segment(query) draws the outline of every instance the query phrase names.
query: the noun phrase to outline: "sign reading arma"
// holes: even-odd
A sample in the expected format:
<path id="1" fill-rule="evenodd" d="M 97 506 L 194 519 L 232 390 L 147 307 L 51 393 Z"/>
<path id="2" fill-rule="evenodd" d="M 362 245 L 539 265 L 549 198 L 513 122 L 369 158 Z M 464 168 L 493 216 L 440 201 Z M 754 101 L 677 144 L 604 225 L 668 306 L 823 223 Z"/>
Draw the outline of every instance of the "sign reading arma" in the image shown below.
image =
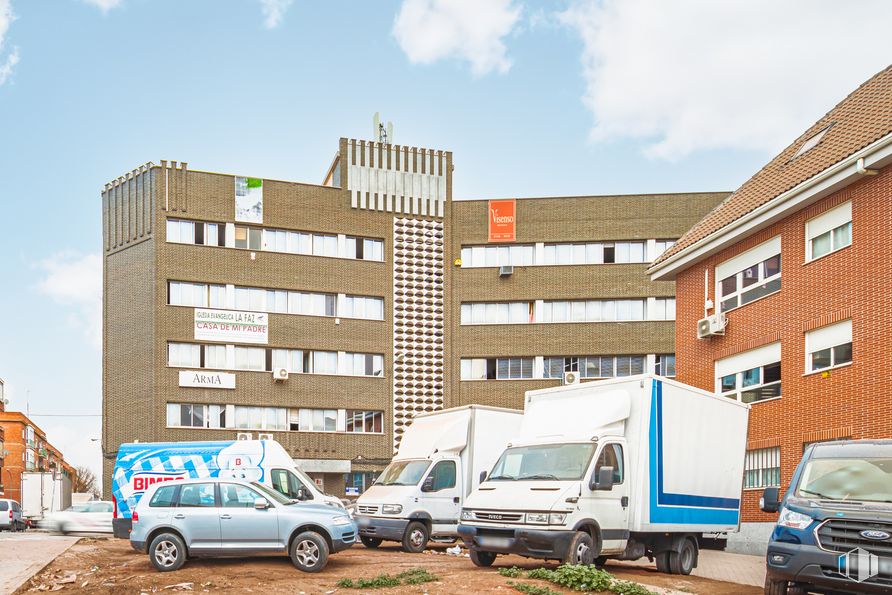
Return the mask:
<path id="1" fill-rule="evenodd" d="M 516 238 L 516 203 L 515 199 L 508 199 L 504 200 L 490 200 L 488 206 L 489 232 L 489 242 L 513 242 Z"/>
<path id="2" fill-rule="evenodd" d="M 228 389 L 235 389 L 235 374 L 220 372 L 213 372 L 189 370 L 179 371 L 179 387 L 186 387 L 211 388 Z"/>

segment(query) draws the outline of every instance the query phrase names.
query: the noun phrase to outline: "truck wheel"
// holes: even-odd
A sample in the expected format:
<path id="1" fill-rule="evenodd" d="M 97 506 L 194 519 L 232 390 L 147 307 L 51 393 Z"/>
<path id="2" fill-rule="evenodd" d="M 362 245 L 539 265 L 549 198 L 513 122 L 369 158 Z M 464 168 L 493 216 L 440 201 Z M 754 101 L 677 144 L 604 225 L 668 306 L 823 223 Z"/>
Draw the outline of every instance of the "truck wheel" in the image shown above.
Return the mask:
<path id="1" fill-rule="evenodd" d="M 149 547 L 149 554 L 150 560 L 154 567 L 160 572 L 164 572 L 175 571 L 182 567 L 186 559 L 186 548 L 181 538 L 175 534 L 171 533 L 161 533 L 153 539 Z"/>
<path id="2" fill-rule="evenodd" d="M 697 550 L 695 544 L 691 539 L 685 538 L 682 542 L 679 551 L 669 551 L 669 566 L 671 574 L 689 575 L 695 566 L 697 557 Z"/>
<path id="3" fill-rule="evenodd" d="M 326 540 L 320 535 L 313 531 L 305 531 L 296 536 L 293 540 L 289 551 L 292 562 L 296 568 L 302 571 L 312 573 L 320 571 L 324 568 L 327 563 L 329 553 L 329 549 Z"/>
<path id="4" fill-rule="evenodd" d="M 571 540 L 566 554 L 562 562 L 569 565 L 588 565 L 592 564 L 594 559 L 593 542 L 590 534 L 583 531 L 577 531 Z"/>
<path id="5" fill-rule="evenodd" d="M 360 540 L 365 547 L 372 549 L 378 548 L 381 544 L 383 540 L 381 538 L 377 538 L 364 536 L 360 536 Z"/>
<path id="6" fill-rule="evenodd" d="M 402 539 L 402 546 L 404 550 L 409 553 L 420 553 L 424 551 L 429 539 L 429 532 L 426 526 L 422 522 L 414 521 L 409 523 Z"/>
<path id="7" fill-rule="evenodd" d="M 657 567 L 658 572 L 663 573 L 670 574 L 671 572 L 669 565 L 669 552 L 667 551 L 665 552 L 661 552 L 655 555 L 656 569 Z"/>
<path id="8" fill-rule="evenodd" d="M 784 580 L 780 581 L 766 577 L 764 588 L 764 595 L 788 595 L 788 581 Z"/>
<path id="9" fill-rule="evenodd" d="M 494 562 L 497 556 L 498 555 L 494 552 L 471 550 L 470 553 L 470 558 L 474 565 L 480 567 L 490 567 Z"/>

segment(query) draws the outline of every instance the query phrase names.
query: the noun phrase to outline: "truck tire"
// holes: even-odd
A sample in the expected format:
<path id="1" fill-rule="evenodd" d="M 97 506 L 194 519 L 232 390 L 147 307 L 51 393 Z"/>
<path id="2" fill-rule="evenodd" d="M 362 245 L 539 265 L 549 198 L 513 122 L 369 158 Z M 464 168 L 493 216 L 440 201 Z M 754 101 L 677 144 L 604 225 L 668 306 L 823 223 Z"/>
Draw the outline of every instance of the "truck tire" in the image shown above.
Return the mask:
<path id="1" fill-rule="evenodd" d="M 292 541 L 289 551 L 290 557 L 295 567 L 303 572 L 313 573 L 321 571 L 327 563 L 329 554 L 329 549 L 326 541 L 319 533 L 312 531 L 304 531 L 296 536 Z"/>
<path id="2" fill-rule="evenodd" d="M 697 558 L 697 548 L 693 540 L 686 538 L 682 540 L 678 551 L 669 551 L 669 569 L 672 574 L 689 575 L 695 566 Z"/>
<path id="3" fill-rule="evenodd" d="M 177 570 L 182 567 L 186 559 L 186 548 L 184 543 L 180 537 L 173 533 L 161 533 L 152 540 L 148 550 L 151 563 L 159 572 L 168 572 Z"/>
<path id="4" fill-rule="evenodd" d="M 671 553 L 667 551 L 665 552 L 660 552 L 654 556 L 656 565 L 658 572 L 663 573 L 670 574 L 671 572 L 669 564 L 669 553 Z"/>
<path id="5" fill-rule="evenodd" d="M 379 547 L 383 540 L 380 538 L 370 537 L 364 536 L 360 536 L 360 540 L 365 547 L 370 549 L 374 549 Z"/>
<path id="6" fill-rule="evenodd" d="M 592 564 L 594 559 L 593 540 L 589 533 L 582 531 L 577 531 L 571 540 L 566 554 L 562 562 L 568 565 L 588 565 Z"/>
<path id="7" fill-rule="evenodd" d="M 471 550 L 470 553 L 470 558 L 474 565 L 480 567 L 490 567 L 494 562 L 497 556 L 498 555 L 494 552 Z"/>
<path id="8" fill-rule="evenodd" d="M 413 521 L 408 524 L 402 540 L 402 547 L 405 552 L 412 553 L 422 553 L 426 547 L 429 540 L 429 531 L 423 522 Z"/>
<path id="9" fill-rule="evenodd" d="M 788 595 L 788 581 L 784 580 L 780 581 L 766 577 L 764 587 L 764 595 Z"/>

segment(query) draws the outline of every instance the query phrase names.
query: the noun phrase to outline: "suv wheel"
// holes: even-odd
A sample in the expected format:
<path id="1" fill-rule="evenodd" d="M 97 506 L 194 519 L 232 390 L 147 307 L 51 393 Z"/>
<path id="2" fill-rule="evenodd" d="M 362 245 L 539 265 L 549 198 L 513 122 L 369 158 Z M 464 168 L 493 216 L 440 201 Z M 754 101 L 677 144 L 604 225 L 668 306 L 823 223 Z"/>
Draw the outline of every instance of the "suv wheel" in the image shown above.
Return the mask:
<path id="1" fill-rule="evenodd" d="M 364 536 L 360 536 L 360 540 L 365 547 L 372 549 L 378 548 L 381 544 L 383 540 L 380 538 L 370 537 Z"/>
<path id="2" fill-rule="evenodd" d="M 488 567 L 493 564 L 497 556 L 497 554 L 493 552 L 472 550 L 470 552 L 470 559 L 477 567 Z"/>
<path id="3" fill-rule="evenodd" d="M 182 567 L 186 559 L 186 551 L 185 544 L 179 536 L 173 533 L 161 533 L 152 540 L 149 549 L 149 554 L 151 562 L 158 572 L 164 572 L 175 571 Z"/>
<path id="4" fill-rule="evenodd" d="M 766 577 L 764 588 L 764 595 L 788 595 L 788 581 L 784 580 L 780 581 Z"/>
<path id="5" fill-rule="evenodd" d="M 321 571 L 327 563 L 329 553 L 329 549 L 326 541 L 319 533 L 312 531 L 305 531 L 296 536 L 291 543 L 290 551 L 290 555 L 292 562 L 299 570 L 312 573 Z"/>
<path id="6" fill-rule="evenodd" d="M 429 539 L 429 532 L 427 528 L 423 523 L 416 521 L 411 521 L 407 527 L 402 542 L 403 550 L 409 553 L 420 553 L 424 551 Z"/>
<path id="7" fill-rule="evenodd" d="M 566 554 L 562 562 L 569 565 L 589 565 L 593 563 L 594 557 L 593 543 L 591 535 L 583 531 L 577 531 L 571 540 Z"/>

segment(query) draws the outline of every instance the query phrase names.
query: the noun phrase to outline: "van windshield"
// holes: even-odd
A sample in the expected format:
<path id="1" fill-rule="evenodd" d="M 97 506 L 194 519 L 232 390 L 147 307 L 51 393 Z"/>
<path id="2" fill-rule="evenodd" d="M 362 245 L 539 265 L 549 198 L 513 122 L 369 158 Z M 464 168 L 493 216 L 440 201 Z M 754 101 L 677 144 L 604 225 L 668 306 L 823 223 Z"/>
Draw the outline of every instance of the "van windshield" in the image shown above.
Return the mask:
<path id="1" fill-rule="evenodd" d="M 406 486 L 413 485 L 417 485 L 430 464 L 430 461 L 424 460 L 413 460 L 409 461 L 395 461 L 387 466 L 375 483 L 375 485 L 401 485 Z"/>
<path id="2" fill-rule="evenodd" d="M 595 447 L 595 443 L 574 443 L 570 444 L 559 444 L 539 445 L 509 448 L 500 457 L 487 480 L 498 481 L 513 480 L 580 480 L 587 469 Z"/>
<path id="3" fill-rule="evenodd" d="M 835 458 L 811 459 L 806 465 L 797 489 L 797 496 L 804 498 L 817 498 L 830 500 L 892 502 L 892 458 L 861 458 L 857 459 Z"/>
<path id="4" fill-rule="evenodd" d="M 289 505 L 295 502 L 263 484 L 256 482 L 251 482 L 252 486 L 260 491 L 269 498 L 281 504 Z"/>

